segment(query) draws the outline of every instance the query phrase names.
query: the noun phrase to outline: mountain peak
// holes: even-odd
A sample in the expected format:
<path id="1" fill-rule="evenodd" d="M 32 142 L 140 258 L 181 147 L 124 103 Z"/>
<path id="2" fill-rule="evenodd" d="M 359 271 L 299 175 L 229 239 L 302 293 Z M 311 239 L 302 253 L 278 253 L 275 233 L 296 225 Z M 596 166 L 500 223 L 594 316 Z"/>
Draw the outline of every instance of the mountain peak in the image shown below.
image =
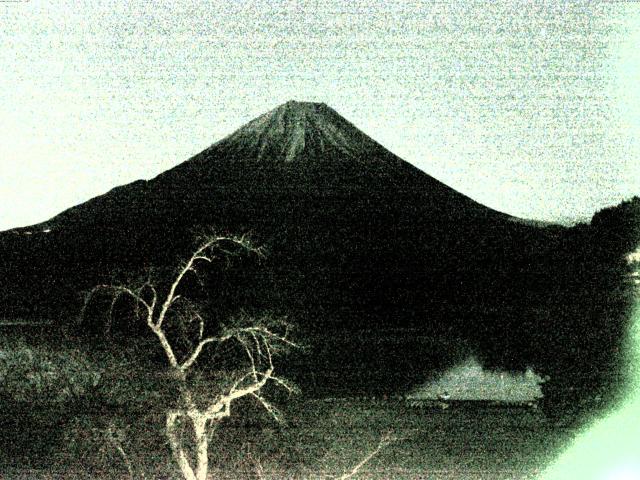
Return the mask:
<path id="1" fill-rule="evenodd" d="M 367 136 L 325 103 L 305 102 L 291 100 L 283 104 L 251 121 L 221 141 L 213 145 L 211 149 L 223 149 L 237 158 L 270 161 L 278 163 L 286 163 L 324 157 L 333 152 L 339 152 L 342 156 L 359 157 L 366 152 L 371 153 L 371 148 L 380 149 L 380 145 Z"/>
<path id="2" fill-rule="evenodd" d="M 326 103 L 322 102 L 311 102 L 294 100 L 290 100 L 276 108 L 275 110 L 284 109 L 312 110 L 316 110 L 320 108 L 329 108 Z"/>
<path id="3" fill-rule="evenodd" d="M 280 115 L 287 115 L 310 116 L 310 117 L 317 116 L 321 116 L 331 111 L 334 115 L 339 115 L 325 103 L 321 102 L 310 102 L 294 100 L 290 100 L 280 105 L 274 109 L 266 113 L 265 115 L 273 114 Z"/>

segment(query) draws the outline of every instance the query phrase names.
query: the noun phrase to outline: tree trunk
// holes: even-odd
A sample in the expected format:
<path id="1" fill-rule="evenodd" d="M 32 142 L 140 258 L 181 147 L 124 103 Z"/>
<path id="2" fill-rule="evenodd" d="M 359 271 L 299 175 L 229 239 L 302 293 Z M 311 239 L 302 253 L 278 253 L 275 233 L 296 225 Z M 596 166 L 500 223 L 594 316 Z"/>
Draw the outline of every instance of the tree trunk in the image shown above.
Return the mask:
<path id="1" fill-rule="evenodd" d="M 207 420 L 205 416 L 201 414 L 198 414 L 190 419 L 193 423 L 196 446 L 196 459 L 197 457 L 196 476 L 197 480 L 206 480 L 208 471 L 208 439 L 206 429 Z"/>
<path id="2" fill-rule="evenodd" d="M 187 480 L 200 480 L 200 477 L 197 477 L 192 468 L 183 447 L 177 427 L 177 422 L 181 415 L 180 413 L 173 411 L 167 413 L 166 424 L 166 432 L 174 458 L 179 467 L 184 479 Z M 206 470 L 205 475 L 202 479 L 206 479 Z M 197 472 L 201 472 L 199 468 Z"/>

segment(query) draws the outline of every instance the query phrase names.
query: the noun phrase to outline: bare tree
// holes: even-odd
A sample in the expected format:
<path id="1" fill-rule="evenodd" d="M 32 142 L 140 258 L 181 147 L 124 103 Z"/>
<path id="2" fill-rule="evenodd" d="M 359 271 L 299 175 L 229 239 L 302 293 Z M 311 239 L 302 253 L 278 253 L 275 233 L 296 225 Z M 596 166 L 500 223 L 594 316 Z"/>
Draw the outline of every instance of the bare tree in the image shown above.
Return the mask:
<path id="1" fill-rule="evenodd" d="M 270 381 L 292 392 L 293 387 L 275 375 L 274 356 L 285 348 L 297 346 L 291 341 L 288 324 L 268 316 L 256 319 L 242 315 L 240 320 L 224 328 L 216 335 L 208 335 L 206 322 L 196 305 L 182 296 L 179 289 L 188 275 L 197 275 L 197 268 L 203 264 L 210 264 L 217 260 L 224 260 L 240 252 L 262 254 L 244 237 L 222 236 L 205 237 L 187 261 L 178 269 L 168 284 L 161 288 L 148 279 L 137 287 L 105 284 L 96 286 L 86 298 L 85 308 L 98 291 L 107 291 L 111 297 L 111 315 L 118 299 L 126 296 L 133 302 L 136 317 L 144 321 L 157 340 L 164 354 L 170 374 L 176 380 L 178 400 L 175 407 L 167 408 L 165 432 L 175 461 L 185 480 L 206 480 L 209 468 L 209 431 L 214 424 L 231 415 L 231 405 L 242 397 L 253 397 L 273 417 L 278 420 L 279 414 L 275 407 L 267 401 L 261 391 Z M 246 356 L 245 366 L 220 393 L 209 396 L 196 395 L 196 391 L 189 381 L 189 375 L 205 350 L 233 342 L 239 346 Z M 177 347 L 177 340 L 167 325 L 174 323 L 195 326 L 189 347 Z M 190 430 L 195 452 L 190 452 L 181 430 L 185 427 Z"/>

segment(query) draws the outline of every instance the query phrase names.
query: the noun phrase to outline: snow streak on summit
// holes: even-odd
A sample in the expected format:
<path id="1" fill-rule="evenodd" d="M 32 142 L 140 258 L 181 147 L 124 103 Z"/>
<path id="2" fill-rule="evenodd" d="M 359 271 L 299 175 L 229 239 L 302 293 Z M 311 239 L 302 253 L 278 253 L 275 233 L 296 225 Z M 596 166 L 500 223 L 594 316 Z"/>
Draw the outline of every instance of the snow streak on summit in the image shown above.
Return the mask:
<path id="1" fill-rule="evenodd" d="M 323 103 L 290 101 L 256 118 L 229 136 L 212 146 L 209 150 L 223 150 L 238 158 L 268 161 L 275 163 L 301 161 L 338 153 L 353 158 L 358 158 L 385 150 L 382 146 L 363 133 L 334 110 Z"/>

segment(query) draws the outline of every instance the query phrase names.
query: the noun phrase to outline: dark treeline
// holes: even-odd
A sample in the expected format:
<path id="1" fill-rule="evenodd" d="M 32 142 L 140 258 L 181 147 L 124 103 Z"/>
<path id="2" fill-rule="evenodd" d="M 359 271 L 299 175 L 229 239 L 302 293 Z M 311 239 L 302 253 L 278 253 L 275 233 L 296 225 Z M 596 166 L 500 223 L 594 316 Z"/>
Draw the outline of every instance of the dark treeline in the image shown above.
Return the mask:
<path id="1" fill-rule="evenodd" d="M 214 323 L 243 309 L 257 311 L 267 309 L 289 316 L 300 328 L 299 334 L 310 349 L 291 362 L 289 371 L 309 394 L 338 393 L 397 393 L 474 353 L 491 369 L 523 370 L 528 366 L 553 379 L 544 386 L 549 400 L 575 401 L 575 397 L 610 391 L 619 377 L 630 303 L 629 267 L 624 258 L 638 238 L 639 198 L 597 213 L 589 225 L 539 228 L 500 219 L 487 228 L 485 219 L 464 224 L 448 216 L 405 210 L 381 196 L 353 193 L 327 201 L 305 195 L 296 200 L 294 213 L 288 197 L 280 204 L 272 199 L 250 199 L 222 208 L 218 218 L 240 218 L 247 210 L 262 219 L 261 224 L 229 223 L 218 228 L 222 232 L 252 231 L 255 243 L 265 246 L 266 258 L 235 258 L 230 265 L 214 265 L 200 282 L 188 282 L 191 297 L 203 303 Z M 99 283 L 130 283 L 152 265 L 158 277 L 167 279 L 175 264 L 188 255 L 194 244 L 194 223 L 209 224 L 206 218 L 180 218 L 167 215 L 144 225 L 145 213 L 129 225 L 126 218 L 107 218 L 29 237 L 29 247 L 25 247 L 24 237 L 13 233 L 3 235 L 4 266 L 3 313 L 6 318 L 54 319 L 61 324 L 76 324 L 82 305 L 82 292 Z M 105 331 L 100 323 L 106 320 L 95 304 L 79 330 L 97 333 Z M 144 334 L 144 327 L 124 320 L 127 306 L 121 306 L 113 329 Z M 271 207 L 269 212 L 252 212 L 250 204 Z M 369 205 L 377 207 L 363 216 Z"/>

